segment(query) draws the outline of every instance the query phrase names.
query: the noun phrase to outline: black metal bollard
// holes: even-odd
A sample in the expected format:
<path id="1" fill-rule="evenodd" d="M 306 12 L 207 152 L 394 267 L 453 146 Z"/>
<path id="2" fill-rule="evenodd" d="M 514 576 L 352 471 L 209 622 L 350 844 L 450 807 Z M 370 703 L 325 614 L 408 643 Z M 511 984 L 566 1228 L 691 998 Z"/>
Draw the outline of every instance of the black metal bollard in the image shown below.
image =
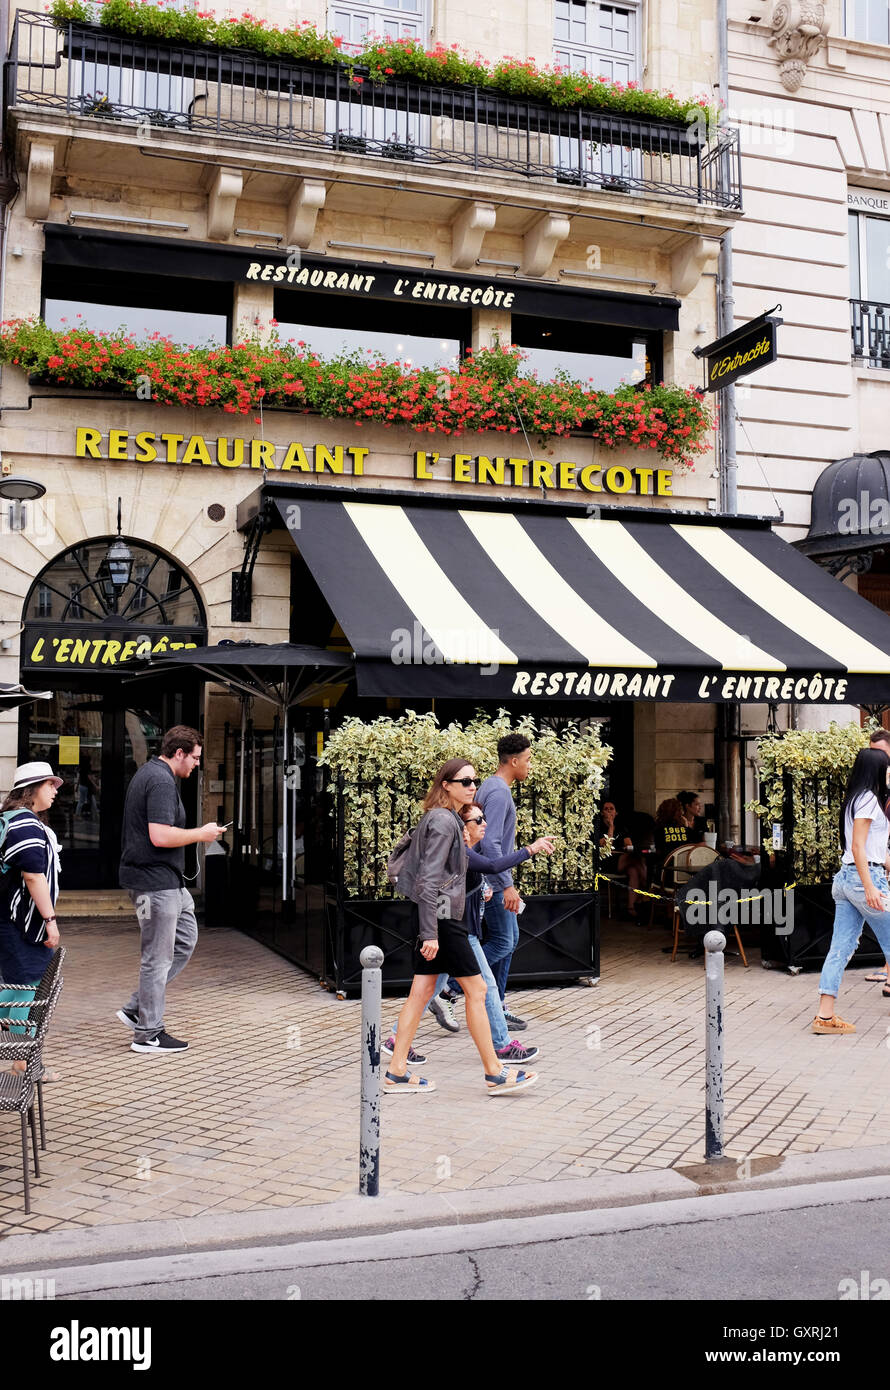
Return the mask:
<path id="1" fill-rule="evenodd" d="M 723 1131 L 724 1109 L 723 1080 L 723 993 L 725 936 L 718 931 L 710 931 L 704 937 L 706 980 L 706 1115 L 705 1160 L 721 1159 L 723 1155 Z"/>
<path id="2" fill-rule="evenodd" d="M 362 973 L 362 1027 L 359 1190 L 361 1195 L 379 1196 L 380 1085 L 382 972 L 384 953 L 378 946 L 368 946 L 360 954 Z"/>

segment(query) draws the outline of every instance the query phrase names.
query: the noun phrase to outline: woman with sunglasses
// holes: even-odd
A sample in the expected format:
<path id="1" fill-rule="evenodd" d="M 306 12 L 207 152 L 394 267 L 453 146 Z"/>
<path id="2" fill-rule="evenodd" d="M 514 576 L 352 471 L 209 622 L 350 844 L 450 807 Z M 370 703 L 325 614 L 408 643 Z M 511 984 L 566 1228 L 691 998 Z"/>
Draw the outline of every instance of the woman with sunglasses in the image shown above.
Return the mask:
<path id="1" fill-rule="evenodd" d="M 440 767 L 423 804 L 423 815 L 414 834 L 418 859 L 407 894 L 418 907 L 419 936 L 414 955 L 414 976 L 410 992 L 399 1016 L 393 1056 L 383 1082 L 383 1089 L 396 1095 L 435 1091 L 436 1083 L 407 1071 L 407 1058 L 421 1015 L 435 992 L 438 974 L 445 971 L 457 979 L 465 995 L 467 1025 L 482 1060 L 486 1085 L 490 1095 L 511 1095 L 536 1083 L 537 1073 L 503 1067 L 495 1052 L 485 1006 L 486 986 L 470 941 L 465 919 L 467 855 L 461 809 L 472 804 L 478 782 L 473 767 L 461 758 L 452 758 Z"/>
<path id="2" fill-rule="evenodd" d="M 527 847 L 495 859 L 482 854 L 477 847 L 484 837 L 486 823 L 483 808 L 475 801 L 461 808 L 460 815 L 464 823 L 468 865 L 465 910 L 462 923 L 486 986 L 485 1007 L 496 1055 L 501 1065 L 519 1065 L 532 1061 L 537 1057 L 539 1049 L 510 1038 L 504 1010 L 492 971 L 482 946 L 481 924 L 483 913 L 484 875 L 509 871 L 539 852 L 553 853 L 553 844 L 547 837 L 539 838 Z M 426 1007 L 432 1011 L 435 1001 L 447 984 L 453 989 L 457 982 L 441 972 L 435 983 L 435 994 Z M 421 1067 L 428 1059 L 411 1048 L 407 1055 L 407 1062 Z M 397 1026 L 382 1047 L 386 1055 L 394 1054 Z"/>
<path id="3" fill-rule="evenodd" d="M 488 1019 L 496 1054 L 502 1064 L 517 1065 L 534 1060 L 539 1049 L 510 1038 L 503 1005 L 481 941 L 482 931 L 484 875 L 509 871 L 536 854 L 543 852 L 549 855 L 555 851 L 552 841 L 546 837 L 539 838 L 526 847 L 495 859 L 482 854 L 478 848 L 485 835 L 486 822 L 483 809 L 476 801 L 461 809 L 460 815 L 467 829 L 468 841 L 467 849 L 468 869 L 466 880 L 466 903 L 464 919 L 469 935 L 469 940 L 487 986 L 485 1001 Z"/>

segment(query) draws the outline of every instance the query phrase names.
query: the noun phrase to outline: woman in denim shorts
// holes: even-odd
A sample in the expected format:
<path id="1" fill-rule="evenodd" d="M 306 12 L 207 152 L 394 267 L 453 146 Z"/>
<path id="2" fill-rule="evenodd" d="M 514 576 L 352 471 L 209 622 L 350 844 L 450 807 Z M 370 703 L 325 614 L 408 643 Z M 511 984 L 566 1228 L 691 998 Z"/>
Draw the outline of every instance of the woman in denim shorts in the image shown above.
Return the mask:
<path id="1" fill-rule="evenodd" d="M 886 958 L 890 959 L 890 895 L 887 877 L 890 824 L 884 811 L 890 774 L 890 758 L 878 748 L 865 748 L 858 752 L 847 786 L 839 820 L 840 839 L 844 849 L 841 867 L 833 881 L 832 894 L 835 904 L 835 917 L 832 938 L 820 979 L 820 1005 L 811 1030 L 818 1034 L 855 1033 L 855 1027 L 835 1014 L 835 1003 L 844 971 L 858 944 L 864 922 L 869 923 Z"/>

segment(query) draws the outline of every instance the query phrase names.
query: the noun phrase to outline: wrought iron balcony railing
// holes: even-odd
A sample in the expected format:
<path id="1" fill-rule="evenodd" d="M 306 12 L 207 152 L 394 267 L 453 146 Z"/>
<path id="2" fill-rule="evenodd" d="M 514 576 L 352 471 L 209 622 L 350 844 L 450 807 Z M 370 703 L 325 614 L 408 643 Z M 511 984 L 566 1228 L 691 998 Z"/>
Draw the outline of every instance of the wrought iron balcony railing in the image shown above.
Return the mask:
<path id="1" fill-rule="evenodd" d="M 890 368 L 890 303 L 851 299 L 852 357 L 874 367 Z"/>
<path id="2" fill-rule="evenodd" d="M 16 18 L 7 73 L 7 107 L 20 110 L 42 108 L 80 117 L 286 144 L 291 147 L 514 175 L 619 194 L 654 194 L 727 209 L 741 209 L 739 133 L 723 127 L 710 140 L 693 125 L 598 111 L 560 109 L 486 88 L 435 85 L 394 78 L 384 84 L 351 80 L 344 69 L 267 58 L 255 53 L 118 36 L 91 24 L 54 25 L 47 16 L 20 10 Z"/>

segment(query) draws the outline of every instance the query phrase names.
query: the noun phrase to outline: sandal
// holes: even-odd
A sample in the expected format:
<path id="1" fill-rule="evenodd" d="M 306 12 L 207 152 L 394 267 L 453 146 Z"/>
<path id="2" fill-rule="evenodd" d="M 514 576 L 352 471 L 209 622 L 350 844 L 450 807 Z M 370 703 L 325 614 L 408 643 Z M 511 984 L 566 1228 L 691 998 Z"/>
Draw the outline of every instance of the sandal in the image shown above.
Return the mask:
<path id="1" fill-rule="evenodd" d="M 407 1072 L 401 1076 L 394 1075 L 387 1070 L 384 1079 L 382 1089 L 386 1091 L 406 1094 L 420 1092 L 430 1092 L 436 1090 L 436 1083 L 425 1078 L 419 1077 Z"/>
<path id="2" fill-rule="evenodd" d="M 882 988 L 882 996 L 886 998 L 890 998 L 890 988 L 888 988 L 887 984 L 884 984 Z"/>
<path id="3" fill-rule="evenodd" d="M 864 977 L 865 982 L 887 984 L 887 977 L 886 970 L 882 972 L 875 972 L 867 973 Z"/>
<path id="4" fill-rule="evenodd" d="M 537 1072 L 524 1070 L 512 1071 L 505 1067 L 498 1075 L 485 1074 L 485 1079 L 489 1095 L 510 1095 L 534 1085 L 537 1081 L 539 1076 Z"/>

